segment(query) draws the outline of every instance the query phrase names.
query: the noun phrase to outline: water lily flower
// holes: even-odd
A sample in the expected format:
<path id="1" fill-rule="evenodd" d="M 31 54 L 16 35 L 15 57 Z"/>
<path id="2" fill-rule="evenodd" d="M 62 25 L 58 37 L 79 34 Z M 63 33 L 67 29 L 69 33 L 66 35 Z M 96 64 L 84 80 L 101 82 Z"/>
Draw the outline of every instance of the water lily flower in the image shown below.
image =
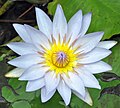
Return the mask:
<path id="1" fill-rule="evenodd" d="M 56 10 L 53 20 L 53 23 L 50 19 L 41 9 L 37 8 L 36 9 L 37 25 L 38 23 L 39 30 L 32 27 L 28 25 L 14 24 L 13 25 L 15 29 L 19 35 L 23 40 L 23 42 L 13 42 L 6 45 L 15 52 L 20 55 L 20 56 L 8 62 L 10 64 L 16 67 L 18 67 L 5 75 L 7 77 L 17 77 L 23 81 L 28 81 L 26 88 L 27 92 L 35 91 L 41 88 L 41 98 L 42 102 L 46 102 L 54 95 L 57 90 L 67 106 L 70 102 L 72 93 L 74 94 L 84 101 L 90 105 L 92 105 L 92 100 L 88 91 L 87 88 L 94 88 L 99 89 L 101 88 L 98 81 L 93 74 L 95 74 L 111 70 L 111 66 L 101 60 L 111 54 L 110 48 L 116 44 L 116 41 L 100 41 L 104 34 L 104 32 L 97 32 L 86 34 L 90 24 L 92 14 L 90 13 L 83 15 L 81 9 L 74 15 L 72 17 L 67 23 L 62 7 L 58 3 Z"/>

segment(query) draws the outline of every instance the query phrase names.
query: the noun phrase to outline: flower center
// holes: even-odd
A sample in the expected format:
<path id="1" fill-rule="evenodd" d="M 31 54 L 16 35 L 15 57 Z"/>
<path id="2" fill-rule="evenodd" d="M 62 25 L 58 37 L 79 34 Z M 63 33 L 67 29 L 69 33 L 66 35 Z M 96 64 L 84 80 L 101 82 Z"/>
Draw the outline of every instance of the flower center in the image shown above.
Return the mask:
<path id="1" fill-rule="evenodd" d="M 61 43 L 63 44 L 57 43 L 59 44 L 54 43 L 53 46 L 52 44 L 50 49 L 46 49 L 45 53 L 44 54 L 45 61 L 44 62 L 47 67 L 50 67 L 48 68 L 52 71 L 54 71 L 57 73 L 55 74 L 62 73 L 67 73 L 69 71 L 73 71 L 73 68 L 76 66 L 77 62 L 77 56 L 78 55 L 74 54 L 74 49 L 70 48 L 67 44 Z"/>
<path id="2" fill-rule="evenodd" d="M 59 51 L 61 52 L 53 53 L 52 57 L 53 63 L 56 67 L 61 68 L 66 67 L 67 66 L 69 62 L 69 58 L 67 54 L 65 52 L 61 51 Z"/>

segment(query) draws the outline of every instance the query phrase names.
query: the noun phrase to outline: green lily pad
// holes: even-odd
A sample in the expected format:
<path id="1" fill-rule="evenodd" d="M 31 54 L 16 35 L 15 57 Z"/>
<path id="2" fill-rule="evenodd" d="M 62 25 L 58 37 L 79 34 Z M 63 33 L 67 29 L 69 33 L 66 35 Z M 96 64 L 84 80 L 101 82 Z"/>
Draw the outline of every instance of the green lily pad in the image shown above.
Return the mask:
<path id="1" fill-rule="evenodd" d="M 34 99 L 35 95 L 35 92 L 31 92 L 29 93 L 25 91 L 26 82 L 22 82 L 17 80 L 18 79 L 10 79 L 9 82 L 10 86 L 11 85 L 13 89 L 9 89 L 11 88 L 5 86 L 5 87 L 2 88 L 2 96 L 9 102 L 14 102 L 18 100 L 26 100 L 30 101 Z"/>
<path id="2" fill-rule="evenodd" d="M 18 101 L 14 103 L 13 102 L 12 107 L 15 108 L 31 108 L 31 105 L 26 101 Z"/>

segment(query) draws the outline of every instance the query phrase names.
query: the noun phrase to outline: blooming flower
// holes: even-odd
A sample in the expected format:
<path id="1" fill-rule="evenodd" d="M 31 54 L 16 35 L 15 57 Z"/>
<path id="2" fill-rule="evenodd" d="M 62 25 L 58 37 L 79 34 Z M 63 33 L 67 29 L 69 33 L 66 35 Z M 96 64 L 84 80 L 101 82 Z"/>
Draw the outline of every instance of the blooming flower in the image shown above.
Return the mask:
<path id="1" fill-rule="evenodd" d="M 7 74 L 6 73 L 6 77 L 19 77 L 19 80 L 24 80 L 28 81 L 26 88 L 26 91 L 30 92 L 36 90 L 41 89 L 41 98 L 42 102 L 48 101 L 54 94 L 57 90 L 63 99 L 67 106 L 70 102 L 72 92 L 81 99 L 90 105 L 92 105 L 92 100 L 89 93 L 88 94 L 87 88 L 94 88 L 101 89 L 99 83 L 93 74 L 95 74 L 111 70 L 111 66 L 100 60 L 111 54 L 110 48 L 114 46 L 117 43 L 114 41 L 104 41 L 100 42 L 101 39 L 104 33 L 102 32 L 97 32 L 86 34 L 91 21 L 91 13 L 86 14 L 82 16 L 82 11 L 80 10 L 70 19 L 68 23 L 67 22 L 64 14 L 62 9 L 60 5 L 58 5 L 54 16 L 53 23 L 49 18 L 40 8 L 36 8 L 36 14 L 39 30 L 36 29 L 28 25 L 14 24 L 13 25 L 15 29 L 20 36 L 23 40 L 23 42 L 17 42 L 9 43 L 8 46 L 10 48 L 15 52 L 21 56 L 7 62 L 10 64 L 17 67 L 12 71 Z"/>

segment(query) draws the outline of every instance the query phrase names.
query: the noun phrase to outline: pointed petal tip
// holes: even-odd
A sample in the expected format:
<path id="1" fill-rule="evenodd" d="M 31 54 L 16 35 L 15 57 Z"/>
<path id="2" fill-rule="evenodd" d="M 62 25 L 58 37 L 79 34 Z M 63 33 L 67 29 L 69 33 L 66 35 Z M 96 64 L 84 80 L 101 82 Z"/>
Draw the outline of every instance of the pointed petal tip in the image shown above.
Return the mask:
<path id="1" fill-rule="evenodd" d="M 103 31 L 99 31 L 98 34 L 103 37 L 104 33 Z"/>
<path id="2" fill-rule="evenodd" d="M 104 34 L 104 32 L 103 31 L 94 32 L 97 34 L 95 35 L 103 36 Z"/>
<path id="3" fill-rule="evenodd" d="M 22 81 L 26 81 L 26 80 L 23 76 L 19 77 L 18 81 L 19 80 Z"/>
<path id="4" fill-rule="evenodd" d="M 100 84 L 97 88 L 98 89 L 100 90 L 101 88 Z"/>
<path id="5" fill-rule="evenodd" d="M 82 10 L 78 10 L 78 13 L 81 14 L 82 12 Z"/>
<path id="6" fill-rule="evenodd" d="M 35 7 L 35 10 L 39 10 L 39 8 L 37 7 Z"/>
<path id="7" fill-rule="evenodd" d="M 9 43 L 5 45 L 8 47 L 10 47 L 11 43 Z"/>
<path id="8" fill-rule="evenodd" d="M 16 25 L 20 25 L 16 23 L 11 24 L 13 25 L 14 28 Z"/>
<path id="9" fill-rule="evenodd" d="M 65 102 L 65 104 L 67 107 L 70 103 L 71 102 Z"/>
<path id="10" fill-rule="evenodd" d="M 56 8 L 56 10 L 59 9 L 59 10 L 63 10 L 61 5 L 59 3 Z"/>
<path id="11" fill-rule="evenodd" d="M 108 56 L 113 52 L 111 50 L 107 50 L 109 51 Z"/>
<path id="12" fill-rule="evenodd" d="M 37 90 L 32 89 L 34 90 L 30 89 L 32 88 L 26 87 L 26 92 L 33 92 Z"/>
<path id="13" fill-rule="evenodd" d="M 92 12 L 88 12 L 86 15 L 89 17 L 92 17 Z"/>
<path id="14" fill-rule="evenodd" d="M 113 46 L 114 46 L 119 42 L 116 41 L 112 41 Z"/>
<path id="15" fill-rule="evenodd" d="M 22 26 L 22 24 L 14 23 L 12 24 L 15 29 L 17 26 Z"/>
<path id="16" fill-rule="evenodd" d="M 87 13 L 92 16 L 92 12 Z"/>
<path id="17" fill-rule="evenodd" d="M 8 74 L 7 72 L 4 76 L 8 78 L 18 78 L 19 77 L 16 73 L 16 75 L 13 73 L 8 72 Z"/>
<path id="18" fill-rule="evenodd" d="M 87 100 L 89 101 L 86 101 L 87 104 L 91 106 L 93 106 L 93 102 L 91 98 L 91 97 Z"/>
<path id="19" fill-rule="evenodd" d="M 24 72 L 24 69 L 18 68 L 16 68 L 12 70 L 5 74 L 5 77 L 13 78 L 17 78 L 21 76 Z"/>
<path id="20" fill-rule="evenodd" d="M 101 31 L 101 34 L 104 35 L 104 33 L 105 32 Z"/>
<path id="21" fill-rule="evenodd" d="M 88 104 L 91 106 L 93 106 L 93 104 L 92 99 Z"/>
<path id="22" fill-rule="evenodd" d="M 6 73 L 4 76 L 8 78 L 14 77 L 13 76 L 13 75 L 9 73 Z"/>
<path id="23" fill-rule="evenodd" d="M 20 78 L 17 79 L 21 81 L 22 81 L 22 80 L 21 76 Z"/>
<path id="24" fill-rule="evenodd" d="M 56 6 L 61 8 L 62 7 L 61 4 L 56 4 L 58 5 Z"/>
<path id="25" fill-rule="evenodd" d="M 12 65 L 12 62 L 10 61 L 6 62 L 11 65 Z"/>
<path id="26" fill-rule="evenodd" d="M 26 92 L 34 92 L 32 91 L 27 88 L 26 87 Z"/>
<path id="27" fill-rule="evenodd" d="M 10 48 L 11 50 L 11 46 L 14 45 L 12 43 L 14 42 L 11 42 L 6 45 L 6 46 Z"/>
<path id="28" fill-rule="evenodd" d="M 111 71 L 112 70 L 112 66 L 108 65 L 108 71 Z"/>
<path id="29" fill-rule="evenodd" d="M 7 62 L 7 63 L 11 65 L 14 65 L 14 59 L 11 60 Z"/>
<path id="30" fill-rule="evenodd" d="M 46 100 L 42 98 L 41 97 L 41 102 L 44 103 L 48 101 L 49 100 Z"/>
<path id="31" fill-rule="evenodd" d="M 42 11 L 43 12 L 40 8 L 36 7 L 35 8 L 35 12 L 41 12 Z"/>

